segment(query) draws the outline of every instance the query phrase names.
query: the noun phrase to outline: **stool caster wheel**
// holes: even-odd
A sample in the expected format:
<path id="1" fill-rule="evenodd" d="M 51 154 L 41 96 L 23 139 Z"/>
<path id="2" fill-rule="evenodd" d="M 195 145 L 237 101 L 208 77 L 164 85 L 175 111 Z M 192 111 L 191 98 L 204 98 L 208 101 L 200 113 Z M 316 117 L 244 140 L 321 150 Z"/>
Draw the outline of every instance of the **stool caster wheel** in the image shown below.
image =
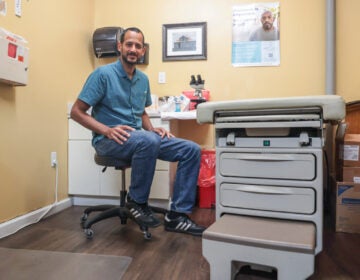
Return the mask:
<path id="1" fill-rule="evenodd" d="M 84 228 L 84 224 L 86 221 L 88 217 L 88 216 L 89 215 L 84 213 L 80 220 L 80 224 L 82 228 Z"/>
<path id="2" fill-rule="evenodd" d="M 125 215 L 120 215 L 120 218 L 119 216 L 122 225 L 126 224 L 127 222 L 127 218 L 129 218 Z"/>
<path id="3" fill-rule="evenodd" d="M 144 233 L 144 239 L 149 240 L 150 240 L 152 235 L 151 234 L 151 233 L 147 231 L 142 233 Z"/>
<path id="4" fill-rule="evenodd" d="M 144 235 L 144 239 L 149 240 L 151 239 L 151 234 L 148 230 L 148 227 L 146 226 L 140 226 L 140 230 L 142 231 Z"/>
<path id="5" fill-rule="evenodd" d="M 81 218 L 80 220 L 82 224 L 83 223 L 87 220 L 88 216 L 88 214 L 84 213 Z"/>
<path id="6" fill-rule="evenodd" d="M 83 230 L 85 231 L 84 232 L 87 238 L 88 239 L 92 239 L 93 235 L 94 235 L 94 231 L 92 229 L 88 228 Z"/>

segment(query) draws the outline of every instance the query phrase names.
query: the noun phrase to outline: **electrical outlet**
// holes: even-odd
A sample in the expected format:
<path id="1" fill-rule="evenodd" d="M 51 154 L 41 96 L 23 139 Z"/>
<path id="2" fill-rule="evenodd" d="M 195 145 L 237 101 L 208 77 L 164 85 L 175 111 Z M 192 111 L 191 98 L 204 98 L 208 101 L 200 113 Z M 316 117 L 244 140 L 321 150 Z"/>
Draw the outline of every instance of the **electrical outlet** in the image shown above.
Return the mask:
<path id="1" fill-rule="evenodd" d="M 57 153 L 55 152 L 51 152 L 51 167 L 55 167 L 57 164 Z"/>

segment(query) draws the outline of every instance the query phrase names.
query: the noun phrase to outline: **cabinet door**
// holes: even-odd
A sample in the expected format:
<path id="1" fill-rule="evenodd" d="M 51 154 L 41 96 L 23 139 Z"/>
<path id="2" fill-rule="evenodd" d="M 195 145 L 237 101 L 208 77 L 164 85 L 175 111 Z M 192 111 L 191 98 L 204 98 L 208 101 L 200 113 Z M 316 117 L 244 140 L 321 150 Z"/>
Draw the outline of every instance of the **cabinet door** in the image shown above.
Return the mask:
<path id="1" fill-rule="evenodd" d="M 92 146 L 90 140 L 69 140 L 68 143 L 68 166 L 69 194 L 90 195 L 100 195 L 100 167 L 95 164 L 94 159 L 94 150 Z"/>
<path id="2" fill-rule="evenodd" d="M 170 187 L 170 170 L 169 172 L 170 167 L 170 163 L 165 161 L 159 160 L 158 159 L 156 166 L 156 168 L 150 193 L 150 198 L 155 199 L 169 199 Z M 170 127 L 169 121 L 164 121 L 159 118 L 151 118 L 151 121 L 154 127 L 162 127 L 169 131 Z"/>
<path id="3" fill-rule="evenodd" d="M 151 122 L 154 127 L 162 127 L 166 129 L 167 130 L 169 130 L 170 126 L 169 121 L 160 120 L 162 119 L 160 118 L 151 118 Z"/>
<path id="4" fill-rule="evenodd" d="M 150 193 L 150 198 L 157 199 L 168 199 L 169 197 L 169 171 L 159 170 L 157 170 L 154 175 L 153 182 Z"/>
<path id="5" fill-rule="evenodd" d="M 92 132 L 88 129 L 84 127 L 75 121 L 71 119 L 69 119 L 68 122 L 69 140 L 91 140 L 92 138 Z"/>
<path id="6" fill-rule="evenodd" d="M 121 177 L 122 172 L 119 170 L 114 170 L 116 169 L 112 167 L 108 167 L 105 172 L 101 172 L 100 177 L 100 195 L 105 196 L 112 196 L 119 197 L 120 195 L 120 190 L 122 186 L 122 175 Z M 126 173 L 126 189 L 128 190 L 130 184 L 131 172 L 131 168 L 129 168 L 125 171 Z"/>

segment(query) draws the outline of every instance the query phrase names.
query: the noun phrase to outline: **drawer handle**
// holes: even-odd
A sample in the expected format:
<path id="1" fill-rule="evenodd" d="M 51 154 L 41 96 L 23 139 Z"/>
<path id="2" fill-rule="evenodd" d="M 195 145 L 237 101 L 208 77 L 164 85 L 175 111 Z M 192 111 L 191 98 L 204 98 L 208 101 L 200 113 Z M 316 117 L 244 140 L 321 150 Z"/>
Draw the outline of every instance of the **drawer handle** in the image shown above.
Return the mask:
<path id="1" fill-rule="evenodd" d="M 240 155 L 235 155 L 237 156 L 228 157 L 224 156 L 224 159 L 228 159 L 233 160 L 231 159 L 244 160 L 254 160 L 259 161 L 257 160 L 266 161 L 292 161 L 296 160 L 299 161 L 300 159 L 301 158 L 296 158 L 292 155 L 276 154 L 253 154 L 249 155 L 244 154 Z"/>
<path id="2" fill-rule="evenodd" d="M 237 191 L 252 193 L 261 193 L 268 194 L 281 195 L 285 195 L 294 194 L 294 192 L 290 189 L 286 188 L 288 189 L 283 188 L 281 189 L 274 187 L 270 187 L 252 186 L 240 186 L 242 187 L 237 187 L 236 190 Z"/>

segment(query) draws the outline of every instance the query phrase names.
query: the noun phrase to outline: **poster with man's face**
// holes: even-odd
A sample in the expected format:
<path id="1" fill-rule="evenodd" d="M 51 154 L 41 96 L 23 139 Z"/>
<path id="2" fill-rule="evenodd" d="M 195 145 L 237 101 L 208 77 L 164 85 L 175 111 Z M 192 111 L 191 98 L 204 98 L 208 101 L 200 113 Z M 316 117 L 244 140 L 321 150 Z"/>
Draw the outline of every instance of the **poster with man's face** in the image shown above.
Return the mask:
<path id="1" fill-rule="evenodd" d="M 274 3 L 260 3 L 236 5 L 233 9 L 232 48 L 232 62 L 233 66 L 276 66 L 280 64 L 280 7 L 278 2 Z"/>

